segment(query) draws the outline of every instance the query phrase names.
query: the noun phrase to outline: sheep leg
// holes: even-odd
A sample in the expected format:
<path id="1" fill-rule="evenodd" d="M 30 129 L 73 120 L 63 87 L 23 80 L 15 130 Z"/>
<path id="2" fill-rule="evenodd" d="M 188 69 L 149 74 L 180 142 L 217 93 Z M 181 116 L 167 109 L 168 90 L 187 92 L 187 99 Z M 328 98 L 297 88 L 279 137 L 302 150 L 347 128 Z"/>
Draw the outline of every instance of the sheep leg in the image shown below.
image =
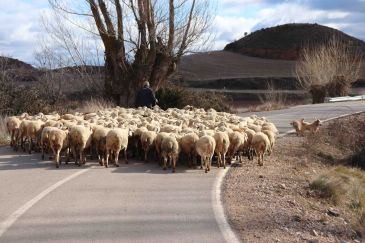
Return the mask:
<path id="1" fill-rule="evenodd" d="M 81 166 L 83 163 L 83 153 L 82 149 L 79 149 L 79 155 L 80 161 L 78 165 L 79 166 Z"/>
<path id="2" fill-rule="evenodd" d="M 201 155 L 201 164 L 200 169 L 203 169 L 204 159 L 203 155 L 202 157 Z"/>
<path id="3" fill-rule="evenodd" d="M 167 156 L 163 155 L 163 170 L 166 170 L 167 168 Z"/>
<path id="4" fill-rule="evenodd" d="M 45 156 L 43 155 L 45 154 L 44 151 L 44 144 L 42 140 L 41 145 L 42 159 L 43 161 Z"/>
<path id="5" fill-rule="evenodd" d="M 105 167 L 108 168 L 108 163 L 110 154 L 110 150 L 108 148 L 106 151 L 106 156 Z"/>
<path id="6" fill-rule="evenodd" d="M 217 153 L 217 168 L 220 168 L 220 162 L 221 164 L 220 159 L 221 161 L 220 153 Z"/>
<path id="7" fill-rule="evenodd" d="M 148 149 L 149 151 L 148 147 L 144 149 L 146 150 L 143 152 L 145 152 L 144 156 L 144 160 L 147 164 L 148 160 L 147 159 Z"/>
<path id="8" fill-rule="evenodd" d="M 174 156 L 170 159 L 172 159 L 172 172 L 175 173 L 176 169 L 176 160 L 177 160 L 176 156 Z"/>
<path id="9" fill-rule="evenodd" d="M 75 161 L 76 166 L 78 163 L 78 158 L 76 152 L 76 147 L 74 146 L 72 146 L 71 151 L 72 149 L 72 153 Z"/>
<path id="10" fill-rule="evenodd" d="M 28 153 L 31 154 L 32 146 L 32 139 L 29 135 L 29 140 Z"/>
<path id="11" fill-rule="evenodd" d="M 58 148 L 55 154 L 56 164 L 56 168 L 59 168 L 60 162 L 60 148 Z"/>
<path id="12" fill-rule="evenodd" d="M 120 149 L 116 151 L 115 154 L 115 166 L 118 167 L 119 167 L 119 162 L 118 161 L 119 157 Z"/>
<path id="13" fill-rule="evenodd" d="M 128 164 L 128 157 L 127 154 L 128 156 L 127 146 L 124 151 L 125 163 Z"/>
<path id="14" fill-rule="evenodd" d="M 223 162 L 223 168 L 226 169 L 226 156 L 223 152 L 223 156 L 222 154 L 223 158 L 222 160 Z"/>
<path id="15" fill-rule="evenodd" d="M 204 161 L 205 173 L 209 172 L 208 171 L 208 165 L 209 161 L 208 163 L 209 157 L 208 156 L 204 156 Z"/>
<path id="16" fill-rule="evenodd" d="M 12 130 L 11 133 L 11 139 L 10 146 L 13 147 L 14 145 L 14 130 Z"/>
<path id="17" fill-rule="evenodd" d="M 66 159 L 65 164 L 69 164 L 68 163 L 70 160 L 70 149 L 68 148 L 66 148 Z"/>

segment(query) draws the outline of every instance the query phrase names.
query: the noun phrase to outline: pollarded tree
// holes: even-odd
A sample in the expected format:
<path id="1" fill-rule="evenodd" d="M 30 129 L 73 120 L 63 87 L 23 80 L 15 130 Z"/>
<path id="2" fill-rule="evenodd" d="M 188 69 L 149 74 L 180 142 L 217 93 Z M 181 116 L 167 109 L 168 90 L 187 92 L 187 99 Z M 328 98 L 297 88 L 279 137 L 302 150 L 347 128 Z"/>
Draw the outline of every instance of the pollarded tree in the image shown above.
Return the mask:
<path id="1" fill-rule="evenodd" d="M 362 59 L 364 54 L 361 48 L 352 45 L 339 37 L 334 36 L 328 40 L 323 44 L 317 46 L 311 45 L 307 45 L 302 49 L 300 58 L 296 66 L 296 72 L 297 78 L 302 87 L 311 93 L 313 103 L 323 103 L 326 95 L 331 97 L 347 95 L 352 83 L 358 80 Z"/>
<path id="2" fill-rule="evenodd" d="M 135 92 L 145 80 L 149 80 L 153 89 L 157 90 L 165 84 L 168 78 L 175 70 L 181 56 L 191 49 L 205 42 L 201 39 L 209 37 L 207 30 L 212 20 L 212 14 L 211 1 L 207 0 L 84 0 L 81 5 L 79 1 L 67 0 L 49 0 L 53 8 L 70 22 L 85 30 L 92 32 L 100 36 L 104 47 L 105 71 L 105 80 L 104 87 L 106 96 L 111 97 L 119 104 L 130 104 Z M 83 23 L 92 23 L 90 28 Z"/>

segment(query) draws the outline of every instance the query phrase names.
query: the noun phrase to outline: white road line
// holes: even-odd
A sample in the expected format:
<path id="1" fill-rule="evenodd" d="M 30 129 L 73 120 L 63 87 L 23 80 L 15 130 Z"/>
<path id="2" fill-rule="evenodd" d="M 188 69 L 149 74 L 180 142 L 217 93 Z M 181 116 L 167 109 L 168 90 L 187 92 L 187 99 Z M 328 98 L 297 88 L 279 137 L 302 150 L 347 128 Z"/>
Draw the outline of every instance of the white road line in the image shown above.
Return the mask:
<path id="1" fill-rule="evenodd" d="M 220 169 L 218 173 L 217 177 L 214 183 L 213 189 L 211 193 L 212 199 L 212 205 L 215 218 L 221 232 L 226 242 L 231 243 L 236 243 L 240 242 L 236 235 L 230 226 L 224 213 L 224 210 L 221 198 L 221 186 L 224 178 L 230 167 L 227 167 L 227 169 Z"/>
<path id="2" fill-rule="evenodd" d="M 62 185 L 69 181 L 86 172 L 91 169 L 89 168 L 85 169 L 83 169 L 59 181 L 46 189 L 29 201 L 22 206 L 5 219 L 0 225 L 0 238 L 16 221 L 34 205 L 50 193 Z"/>

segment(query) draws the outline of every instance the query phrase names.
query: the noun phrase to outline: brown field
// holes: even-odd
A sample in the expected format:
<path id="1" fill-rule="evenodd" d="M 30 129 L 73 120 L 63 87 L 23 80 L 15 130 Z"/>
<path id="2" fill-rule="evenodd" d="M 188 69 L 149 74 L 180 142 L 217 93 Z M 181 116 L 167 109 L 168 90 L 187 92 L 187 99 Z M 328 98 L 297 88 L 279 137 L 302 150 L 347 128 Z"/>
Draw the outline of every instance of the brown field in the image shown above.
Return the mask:
<path id="1" fill-rule="evenodd" d="M 184 57 L 181 62 L 178 73 L 187 81 L 202 81 L 222 79 L 248 78 L 257 77 L 295 77 L 295 67 L 296 61 L 278 60 L 253 57 L 247 56 L 226 51 L 213 51 L 209 52 L 189 55 Z M 365 63 L 362 69 L 361 78 L 365 79 Z"/>

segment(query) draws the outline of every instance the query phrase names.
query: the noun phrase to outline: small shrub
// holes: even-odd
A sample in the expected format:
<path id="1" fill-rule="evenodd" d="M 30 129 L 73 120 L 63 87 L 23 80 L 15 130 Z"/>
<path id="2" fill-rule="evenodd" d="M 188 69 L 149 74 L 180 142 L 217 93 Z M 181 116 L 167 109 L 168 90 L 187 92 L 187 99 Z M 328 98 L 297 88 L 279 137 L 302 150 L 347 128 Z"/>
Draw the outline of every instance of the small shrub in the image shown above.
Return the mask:
<path id="1" fill-rule="evenodd" d="M 328 199 L 335 204 L 341 204 L 348 205 L 349 208 L 356 212 L 357 218 L 353 224 L 357 231 L 364 235 L 365 231 L 365 172 L 359 169 L 346 167 L 347 166 L 338 166 L 333 169 L 325 174 L 321 175 L 317 178 L 310 184 L 310 188 L 318 192 L 319 196 Z"/>
<path id="2" fill-rule="evenodd" d="M 179 86 L 169 85 L 164 88 L 157 91 L 156 96 L 158 100 L 158 104 L 162 109 L 173 108 L 182 108 L 188 105 L 194 106 L 194 107 L 207 109 L 212 108 L 218 111 L 232 112 L 232 108 L 228 103 L 228 98 L 222 94 L 211 92 L 206 92 L 192 91 Z"/>

